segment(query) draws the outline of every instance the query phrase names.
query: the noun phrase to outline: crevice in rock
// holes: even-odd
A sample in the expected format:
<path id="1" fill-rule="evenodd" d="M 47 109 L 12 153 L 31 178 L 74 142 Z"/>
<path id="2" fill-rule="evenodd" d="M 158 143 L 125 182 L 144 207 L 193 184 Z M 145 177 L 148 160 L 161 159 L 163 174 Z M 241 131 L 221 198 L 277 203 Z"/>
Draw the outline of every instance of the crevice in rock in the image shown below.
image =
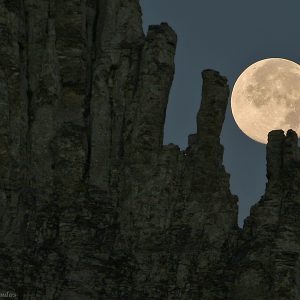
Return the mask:
<path id="1" fill-rule="evenodd" d="M 109 171 L 109 179 L 108 177 L 109 186 L 111 186 L 112 182 L 112 167 L 114 164 L 114 160 L 116 159 L 112 156 L 113 146 L 113 136 L 115 124 L 115 113 L 114 109 L 113 92 L 113 86 L 112 86 L 110 87 L 109 88 L 109 95 L 110 115 L 110 137 L 109 144 L 110 142 L 109 149 L 109 160 L 111 164 L 111 167 Z M 116 70 L 117 66 L 111 66 L 110 71 L 108 77 L 108 81 L 107 83 L 109 87 L 109 82 L 114 80 Z"/>
<path id="2" fill-rule="evenodd" d="M 142 62 L 142 58 L 144 47 L 144 43 L 140 48 L 138 52 L 138 61 L 137 59 L 138 64 L 136 70 L 137 70 L 136 72 L 134 84 L 133 95 L 133 99 L 135 98 L 137 90 L 138 90 L 140 75 Z M 130 63 L 132 64 L 131 60 Z"/>
<path id="3" fill-rule="evenodd" d="M 84 116 L 87 133 L 87 150 L 85 167 L 83 176 L 84 180 L 88 180 L 90 168 L 91 160 L 91 130 L 92 132 L 90 114 L 92 93 L 93 85 L 93 78 L 95 66 L 97 49 L 96 41 L 97 31 L 97 26 L 99 19 L 99 1 L 95 1 L 95 13 L 92 26 L 91 33 L 90 37 L 89 30 L 88 19 L 86 22 L 87 44 L 88 49 L 87 62 L 87 75 L 86 82 L 87 94 L 85 100 Z"/>
<path id="4" fill-rule="evenodd" d="M 89 177 L 91 162 L 91 150 L 92 152 L 91 142 L 93 127 L 90 113 L 93 89 L 93 85 L 94 73 L 97 65 L 97 61 L 101 53 L 101 38 L 105 20 L 107 7 L 107 0 L 95 0 L 95 13 L 93 17 L 91 32 L 91 37 L 89 34 L 89 26 L 86 22 L 86 28 L 88 35 L 87 45 L 88 49 L 88 53 L 87 78 L 86 82 L 87 94 L 85 100 L 84 116 L 86 125 L 87 133 L 87 150 L 85 166 L 83 174 L 83 179 L 88 182 Z"/>
<path id="5" fill-rule="evenodd" d="M 23 100 L 27 102 L 27 121 L 26 144 L 26 151 L 25 151 L 27 163 L 27 178 L 26 178 L 29 182 L 26 183 L 30 185 L 30 177 L 29 173 L 31 152 L 31 128 L 33 120 L 32 101 L 33 93 L 30 84 L 29 59 L 29 38 L 30 30 L 28 22 L 28 12 L 26 8 L 24 0 L 22 0 L 20 9 L 22 14 L 22 18 L 24 23 L 22 35 L 22 39 L 19 41 L 19 45 L 20 65 L 22 75 L 21 76 L 24 83 L 24 97 L 27 98 Z"/>

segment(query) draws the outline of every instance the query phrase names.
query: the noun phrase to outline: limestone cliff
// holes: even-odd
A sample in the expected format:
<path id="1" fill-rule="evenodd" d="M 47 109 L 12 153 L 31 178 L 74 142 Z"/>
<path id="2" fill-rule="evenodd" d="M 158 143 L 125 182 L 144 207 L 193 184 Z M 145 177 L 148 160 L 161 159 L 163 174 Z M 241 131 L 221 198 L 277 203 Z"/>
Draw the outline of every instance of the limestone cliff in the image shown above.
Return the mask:
<path id="1" fill-rule="evenodd" d="M 297 138 L 291 130 L 285 137 L 282 131 L 270 133 L 267 155 L 269 181 L 265 195 L 253 209 L 242 231 L 237 226 L 237 197 L 230 193 L 229 178 L 222 165 L 223 149 L 219 138 L 225 115 L 229 92 L 226 78 L 212 70 L 203 70 L 203 85 L 201 106 L 197 118 L 197 133 L 189 136 L 189 147 L 183 151 L 173 144 L 163 146 L 163 130 L 168 96 L 173 77 L 176 34 L 166 23 L 150 27 L 145 37 L 142 29 L 141 12 L 138 0 L 1 0 L 0 5 L 0 277 L 0 292 L 11 291 L 17 294 L 18 299 L 109 299 L 201 299 L 205 300 L 224 299 L 298 299 L 300 292 L 298 255 L 300 238 L 298 214 L 300 197 L 298 189 L 300 179 Z"/>

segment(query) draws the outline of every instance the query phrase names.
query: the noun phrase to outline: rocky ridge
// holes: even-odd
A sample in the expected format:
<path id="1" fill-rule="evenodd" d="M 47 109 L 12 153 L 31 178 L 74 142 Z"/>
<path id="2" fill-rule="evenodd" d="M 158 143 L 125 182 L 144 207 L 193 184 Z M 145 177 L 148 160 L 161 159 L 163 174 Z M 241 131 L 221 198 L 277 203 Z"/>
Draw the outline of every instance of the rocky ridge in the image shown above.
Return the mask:
<path id="1" fill-rule="evenodd" d="M 197 118 L 197 133 L 190 135 L 188 148 L 182 152 L 176 145 L 163 145 L 163 130 L 168 97 L 173 77 L 176 33 L 166 24 L 150 26 L 147 35 L 143 34 L 140 7 L 137 0 L 70 0 L 66 1 L 46 0 L 4 1 L 0 2 L 0 246 L 0 291 L 15 291 L 20 299 L 146 299 L 235 299 L 298 299 L 300 294 L 299 271 L 299 177 L 299 152 L 295 132 L 274 131 L 270 133 L 267 148 L 267 183 L 265 195 L 252 209 L 242 231 L 237 224 L 238 198 L 230 193 L 229 178 L 222 163 L 223 151 L 220 139 L 229 93 L 227 79 L 214 70 L 202 71 L 203 85 L 201 105 Z"/>

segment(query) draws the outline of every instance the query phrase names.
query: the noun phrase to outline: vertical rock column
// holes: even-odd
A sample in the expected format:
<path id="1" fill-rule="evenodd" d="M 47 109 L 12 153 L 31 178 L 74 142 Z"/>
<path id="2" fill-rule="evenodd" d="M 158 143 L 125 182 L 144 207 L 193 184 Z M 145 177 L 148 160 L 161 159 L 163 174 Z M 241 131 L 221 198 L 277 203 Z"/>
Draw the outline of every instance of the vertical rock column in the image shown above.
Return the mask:
<path id="1" fill-rule="evenodd" d="M 1 240 L 0 271 L 1 275 L 0 286 L 1 290 L 15 290 L 15 287 L 12 283 L 23 279 L 20 271 L 24 262 L 22 258 L 23 246 L 26 239 L 23 233 L 26 217 L 26 212 L 21 199 L 30 191 L 26 188 L 28 185 L 28 148 L 30 147 L 28 141 L 28 130 L 29 118 L 28 111 L 29 107 L 28 102 L 27 76 L 26 31 L 25 13 L 21 2 L 13 4 L 4 1 L 0 5 L 0 100 L 0 217 L 1 223 L 0 230 Z"/>
<path id="2" fill-rule="evenodd" d="M 285 136 L 283 130 L 274 130 L 269 133 L 267 148 L 267 175 L 268 181 L 265 194 L 257 204 L 251 208 L 251 215 L 246 219 L 243 231 L 243 241 L 240 245 L 240 254 L 235 255 L 240 258 L 237 260 L 235 288 L 233 299 L 269 299 L 298 299 L 300 287 L 297 278 L 299 276 L 300 224 L 298 217 L 300 213 L 300 167 L 298 154 L 299 150 L 297 146 L 298 139 L 295 131 L 289 130 Z"/>
<path id="3" fill-rule="evenodd" d="M 228 102 L 229 93 L 229 89 L 226 77 L 220 75 L 219 72 L 212 70 L 206 70 L 202 72 L 203 81 L 202 94 L 202 99 L 200 108 L 197 117 L 197 132 L 199 139 L 219 139 L 225 117 L 225 113 Z"/>
<path id="4" fill-rule="evenodd" d="M 286 300 L 299 298 L 300 294 L 299 272 L 300 252 L 300 222 L 299 218 L 300 212 L 300 163 L 298 154 L 299 150 L 297 133 L 292 130 L 288 130 L 282 147 L 282 169 L 280 181 L 282 186 L 281 201 L 279 216 L 275 238 L 274 246 L 272 252 L 274 259 L 274 281 L 272 285 L 274 299 L 278 300 L 281 299 Z"/>
<path id="5" fill-rule="evenodd" d="M 176 271 L 177 281 L 174 290 L 174 296 L 177 292 L 178 299 L 222 299 L 226 297 L 227 286 L 229 279 L 225 274 L 225 266 L 237 239 L 237 197 L 232 195 L 229 189 L 229 176 L 225 171 L 222 163 L 223 155 L 223 148 L 220 143 L 220 135 L 228 101 L 229 91 L 226 78 L 213 70 L 206 70 L 202 72 L 203 81 L 202 100 L 197 119 L 197 134 L 190 136 L 190 145 L 185 152 L 184 160 L 182 163 L 180 195 L 176 202 L 170 230 L 172 250 L 170 260 Z"/>
<path id="6" fill-rule="evenodd" d="M 167 101 L 174 72 L 174 57 L 177 38 L 175 32 L 165 23 L 158 26 L 150 26 L 147 35 L 145 43 L 141 53 L 137 84 L 133 100 L 126 117 L 127 123 L 124 142 L 124 170 L 125 174 L 119 213 L 120 231 L 114 251 L 114 259 L 118 261 L 122 260 L 127 271 L 119 275 L 118 283 L 125 299 L 131 295 L 132 299 L 164 297 L 168 287 L 160 281 L 164 277 L 159 271 L 167 249 L 166 227 L 169 222 L 168 199 L 161 195 L 166 186 L 165 175 L 165 170 L 160 168 L 160 159 L 163 149 L 163 131 Z"/>

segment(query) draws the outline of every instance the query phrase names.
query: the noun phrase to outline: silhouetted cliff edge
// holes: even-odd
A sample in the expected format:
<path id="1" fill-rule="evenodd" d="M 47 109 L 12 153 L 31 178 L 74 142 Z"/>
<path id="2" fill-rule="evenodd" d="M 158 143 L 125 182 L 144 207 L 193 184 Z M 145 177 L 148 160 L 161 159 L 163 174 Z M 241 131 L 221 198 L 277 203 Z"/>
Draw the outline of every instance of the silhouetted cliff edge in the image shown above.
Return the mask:
<path id="1" fill-rule="evenodd" d="M 173 77 L 176 34 L 166 23 L 150 27 L 146 37 L 143 32 L 140 7 L 137 0 L 20 0 L 0 1 L 0 292 L 16 292 L 19 299 L 94 299 L 113 300 L 140 299 L 267 300 L 300 299 L 299 259 L 300 227 L 299 161 L 296 134 L 290 130 L 285 137 L 282 131 L 270 132 L 267 150 L 267 170 L 268 182 L 265 196 L 252 209 L 242 231 L 237 224 L 237 197 L 230 193 L 229 178 L 222 165 L 223 149 L 219 139 L 229 95 L 227 79 L 211 69 L 203 71 L 203 86 L 201 106 L 197 118 L 197 133 L 189 136 L 189 146 L 184 152 L 174 145 L 163 145 L 163 129 L 169 92 Z"/>

